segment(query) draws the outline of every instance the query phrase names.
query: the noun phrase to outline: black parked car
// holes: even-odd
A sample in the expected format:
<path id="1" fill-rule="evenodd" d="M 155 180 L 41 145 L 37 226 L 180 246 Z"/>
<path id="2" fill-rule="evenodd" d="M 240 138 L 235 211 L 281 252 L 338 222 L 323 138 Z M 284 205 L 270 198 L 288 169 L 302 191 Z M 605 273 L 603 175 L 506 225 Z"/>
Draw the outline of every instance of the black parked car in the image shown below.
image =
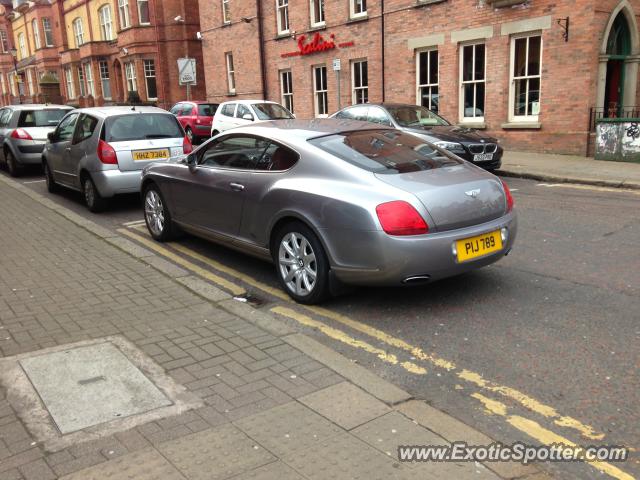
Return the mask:
<path id="1" fill-rule="evenodd" d="M 352 119 L 377 123 L 394 127 L 416 136 L 448 150 L 462 158 L 488 170 L 498 169 L 501 165 L 503 150 L 496 138 L 485 135 L 479 131 L 468 128 L 452 125 L 445 119 L 424 107 L 415 105 L 383 103 L 384 104 L 365 104 L 346 107 L 332 115 L 333 118 Z"/>

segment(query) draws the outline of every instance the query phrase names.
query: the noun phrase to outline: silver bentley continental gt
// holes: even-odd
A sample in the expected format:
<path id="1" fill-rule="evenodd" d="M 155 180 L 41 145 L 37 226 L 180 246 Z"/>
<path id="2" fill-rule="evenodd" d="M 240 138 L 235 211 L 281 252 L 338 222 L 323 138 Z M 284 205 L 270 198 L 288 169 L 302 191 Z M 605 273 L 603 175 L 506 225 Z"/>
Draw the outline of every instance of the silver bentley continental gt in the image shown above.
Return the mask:
<path id="1" fill-rule="evenodd" d="M 149 232 L 157 241 L 167 241 L 181 230 L 273 262 L 282 287 L 296 301 L 308 304 L 318 303 L 345 284 L 385 286 L 416 285 L 466 272 L 495 262 L 510 252 L 516 236 L 517 221 L 509 188 L 499 178 L 442 149 L 399 130 L 370 123 L 348 120 L 325 119 L 266 122 L 231 130 L 212 138 L 180 161 L 152 164 L 144 168 L 141 187 L 145 219 Z"/>

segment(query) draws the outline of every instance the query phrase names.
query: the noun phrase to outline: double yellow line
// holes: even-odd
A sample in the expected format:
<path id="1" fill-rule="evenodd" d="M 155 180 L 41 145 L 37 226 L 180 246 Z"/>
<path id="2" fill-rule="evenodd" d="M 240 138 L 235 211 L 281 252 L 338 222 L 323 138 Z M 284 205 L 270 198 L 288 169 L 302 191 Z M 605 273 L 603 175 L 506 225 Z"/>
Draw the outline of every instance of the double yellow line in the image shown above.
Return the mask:
<path id="1" fill-rule="evenodd" d="M 455 363 L 424 351 L 420 348 L 378 329 L 323 307 L 298 305 L 293 302 L 288 295 L 279 288 L 272 287 L 230 267 L 192 250 L 178 243 L 171 242 L 167 244 L 181 256 L 150 239 L 143 226 L 133 225 L 128 229 L 119 229 L 118 232 L 136 241 L 180 266 L 238 296 L 247 293 L 243 287 L 192 262 L 184 257 L 197 261 L 266 293 L 290 305 L 328 319 L 375 339 L 381 343 L 410 354 L 412 358 L 448 372 L 455 373 L 459 379 L 471 384 L 475 387 L 504 397 L 543 417 L 553 421 L 555 425 L 576 431 L 584 438 L 591 440 L 603 440 L 604 434 L 572 417 L 559 414 L 556 409 L 537 400 L 518 390 L 486 380 L 478 373 L 457 367 Z M 399 366 L 412 374 L 423 375 L 427 373 L 427 369 L 411 361 L 400 361 L 396 355 L 350 335 L 289 307 L 280 305 L 270 308 L 271 312 L 295 321 L 304 326 L 316 329 L 328 337 L 377 356 L 381 361 Z M 516 415 L 507 415 L 507 405 L 474 392 L 471 396 L 482 402 L 486 413 L 503 416 L 509 424 L 543 444 L 564 443 L 568 445 L 576 445 L 572 441 L 544 428 L 536 422 Z M 614 466 L 605 462 L 588 462 L 596 469 L 619 480 L 633 480 L 633 477 Z M 132 229 L 145 231 L 144 235 L 130 230 Z"/>

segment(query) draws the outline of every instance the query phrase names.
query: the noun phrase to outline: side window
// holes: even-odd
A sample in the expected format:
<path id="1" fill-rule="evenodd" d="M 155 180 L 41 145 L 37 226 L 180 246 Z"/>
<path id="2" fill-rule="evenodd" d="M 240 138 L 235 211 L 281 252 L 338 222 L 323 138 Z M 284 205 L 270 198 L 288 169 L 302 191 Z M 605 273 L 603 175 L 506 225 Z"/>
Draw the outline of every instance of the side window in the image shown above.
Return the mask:
<path id="1" fill-rule="evenodd" d="M 79 118 L 72 143 L 77 144 L 91 137 L 96 129 L 98 122 L 95 118 L 85 114 L 81 114 Z"/>
<path id="2" fill-rule="evenodd" d="M 58 127 L 56 131 L 56 142 L 68 141 L 72 138 L 78 114 L 71 114 L 62 120 Z"/>
<path id="3" fill-rule="evenodd" d="M 181 115 L 184 116 L 190 116 L 192 115 L 193 107 L 191 104 L 184 104 L 182 108 L 182 112 Z"/>
<path id="4" fill-rule="evenodd" d="M 270 143 L 263 155 L 258 161 L 256 168 L 257 170 L 270 171 L 282 171 L 290 169 L 297 162 L 299 157 L 295 152 L 288 148 L 275 143 Z"/>
<path id="5" fill-rule="evenodd" d="M 253 120 L 253 115 L 250 110 L 248 106 L 241 104 L 239 104 L 235 115 L 237 119 L 238 118 L 243 119 L 245 115 L 250 115 Z"/>
<path id="6" fill-rule="evenodd" d="M 177 104 L 170 110 L 170 114 L 171 113 L 178 116 L 181 115 L 182 105 L 183 104 Z"/>
<path id="7" fill-rule="evenodd" d="M 269 142 L 263 139 L 239 135 L 228 136 L 218 141 L 214 141 L 208 144 L 206 149 L 201 155 L 198 161 L 199 165 L 206 166 L 248 170 L 254 168 L 257 162 L 262 156 Z"/>
<path id="8" fill-rule="evenodd" d="M 389 116 L 385 111 L 380 108 L 374 107 L 370 107 L 368 114 L 368 121 L 371 122 L 389 126 L 392 126 Z"/>
<path id="9" fill-rule="evenodd" d="M 11 114 L 11 110 L 9 109 L 3 109 L 0 114 L 0 127 L 3 128 L 8 126 L 9 121 Z"/>
<path id="10" fill-rule="evenodd" d="M 227 104 L 223 106 L 222 110 L 222 114 L 229 117 L 233 117 L 234 115 L 235 108 L 236 104 Z"/>
<path id="11" fill-rule="evenodd" d="M 359 106 L 358 107 L 354 107 L 349 110 L 349 118 L 356 120 L 363 121 L 368 121 L 368 115 L 369 107 Z"/>

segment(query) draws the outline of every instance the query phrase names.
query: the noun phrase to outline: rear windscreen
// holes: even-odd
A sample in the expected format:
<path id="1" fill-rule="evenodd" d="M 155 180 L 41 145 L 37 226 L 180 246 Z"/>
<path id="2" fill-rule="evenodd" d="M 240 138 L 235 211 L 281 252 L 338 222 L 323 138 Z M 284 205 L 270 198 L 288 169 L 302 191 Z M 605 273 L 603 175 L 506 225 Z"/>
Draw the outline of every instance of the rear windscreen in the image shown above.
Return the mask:
<path id="1" fill-rule="evenodd" d="M 113 142 L 160 138 L 180 138 L 184 136 L 183 132 L 178 122 L 174 116 L 170 114 L 154 113 L 139 113 L 133 114 L 110 117 L 105 121 L 104 138 L 105 142 Z"/>
<path id="2" fill-rule="evenodd" d="M 390 174 L 406 173 L 424 170 L 429 170 L 462 163 L 462 161 L 438 148 L 411 135 L 395 130 L 363 130 L 343 133 L 321 137 L 309 140 L 311 144 L 347 162 L 373 173 Z"/>
<path id="3" fill-rule="evenodd" d="M 213 116 L 218 106 L 218 104 L 199 104 L 198 107 L 198 115 L 201 116 Z"/>
<path id="4" fill-rule="evenodd" d="M 60 121 L 70 110 L 68 109 L 45 109 L 43 110 L 32 110 L 34 111 L 26 110 L 21 112 L 18 123 L 18 127 L 26 128 L 33 127 L 55 127 Z"/>

